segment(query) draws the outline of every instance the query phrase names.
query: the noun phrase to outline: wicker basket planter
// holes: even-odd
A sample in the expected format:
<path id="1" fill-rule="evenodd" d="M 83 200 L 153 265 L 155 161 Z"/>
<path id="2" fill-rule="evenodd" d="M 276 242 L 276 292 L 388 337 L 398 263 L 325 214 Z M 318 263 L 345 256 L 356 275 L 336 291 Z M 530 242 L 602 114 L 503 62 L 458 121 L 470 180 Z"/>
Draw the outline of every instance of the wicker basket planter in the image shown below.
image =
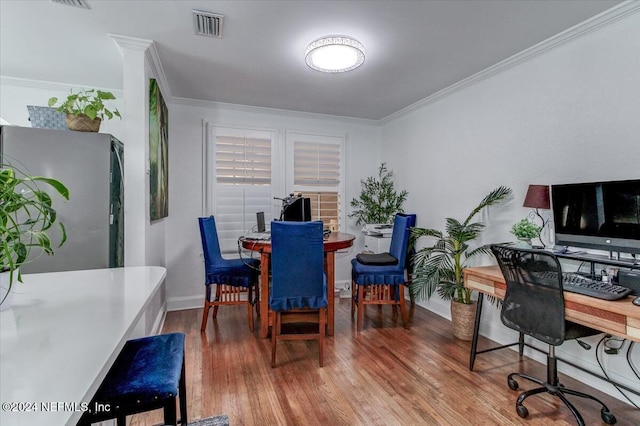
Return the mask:
<path id="1" fill-rule="evenodd" d="M 80 115 L 66 114 L 66 121 L 68 129 L 70 130 L 86 132 L 98 132 L 100 127 L 101 122 L 100 118 L 91 119 L 85 115 Z"/>
<path id="2" fill-rule="evenodd" d="M 466 304 L 451 300 L 451 314 L 455 337 L 461 340 L 468 341 L 472 341 L 476 313 L 477 309 L 477 302 L 475 301 L 470 304 Z"/>

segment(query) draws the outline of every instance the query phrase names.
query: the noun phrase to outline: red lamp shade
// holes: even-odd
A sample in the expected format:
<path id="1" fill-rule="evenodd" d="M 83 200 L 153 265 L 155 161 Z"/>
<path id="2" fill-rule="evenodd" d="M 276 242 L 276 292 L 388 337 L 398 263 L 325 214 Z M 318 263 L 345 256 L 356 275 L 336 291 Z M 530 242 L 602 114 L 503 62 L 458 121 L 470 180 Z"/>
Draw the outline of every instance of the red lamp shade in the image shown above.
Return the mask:
<path id="1" fill-rule="evenodd" d="M 545 185 L 529 185 L 528 189 L 523 205 L 525 207 L 540 209 L 550 209 L 550 203 L 549 186 Z"/>

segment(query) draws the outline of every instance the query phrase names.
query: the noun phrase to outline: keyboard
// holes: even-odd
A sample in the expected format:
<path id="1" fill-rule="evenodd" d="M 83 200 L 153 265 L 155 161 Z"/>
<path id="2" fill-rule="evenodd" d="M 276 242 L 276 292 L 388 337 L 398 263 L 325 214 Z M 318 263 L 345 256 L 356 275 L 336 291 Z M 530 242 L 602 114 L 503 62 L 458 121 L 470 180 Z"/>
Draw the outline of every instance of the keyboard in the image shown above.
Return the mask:
<path id="1" fill-rule="evenodd" d="M 242 237 L 246 240 L 267 241 L 268 239 L 269 241 L 271 236 L 269 232 L 253 232 L 245 235 Z"/>
<path id="2" fill-rule="evenodd" d="M 631 293 L 631 289 L 616 284 L 612 284 L 592 279 L 577 273 L 562 273 L 563 283 L 563 289 L 566 291 L 605 300 L 616 300 L 621 299 L 627 296 Z M 544 279 L 557 279 L 557 274 L 554 272 L 547 271 L 543 272 L 533 273 Z"/>
<path id="3" fill-rule="evenodd" d="M 617 300 L 626 297 L 631 293 L 631 289 L 618 285 L 591 279 L 582 275 L 575 273 L 562 273 L 563 279 L 563 287 L 565 291 L 576 293 L 605 300 Z"/>

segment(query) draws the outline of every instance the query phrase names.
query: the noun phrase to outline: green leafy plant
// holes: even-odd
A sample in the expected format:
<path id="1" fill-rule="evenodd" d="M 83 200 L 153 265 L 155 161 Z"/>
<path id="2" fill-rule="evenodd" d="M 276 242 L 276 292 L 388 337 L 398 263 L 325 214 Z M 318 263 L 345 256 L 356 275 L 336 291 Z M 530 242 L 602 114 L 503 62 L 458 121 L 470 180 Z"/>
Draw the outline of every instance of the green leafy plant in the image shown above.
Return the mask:
<path id="1" fill-rule="evenodd" d="M 356 218 L 356 225 L 371 223 L 372 224 L 386 224 L 391 223 L 396 213 L 403 212 L 402 206 L 407 197 L 408 193 L 406 190 L 396 191 L 394 185 L 393 172 L 387 169 L 386 163 L 382 163 L 378 170 L 378 176 L 369 177 L 365 180 L 361 180 L 361 193 L 359 199 L 353 198 L 350 204 L 354 209 L 349 216 Z"/>
<path id="2" fill-rule="evenodd" d="M 105 105 L 105 101 L 116 99 L 114 95 L 110 92 L 92 89 L 89 89 L 75 93 L 71 92 L 67 98 L 58 105 L 58 97 L 51 97 L 48 102 L 48 107 L 55 107 L 58 112 L 79 116 L 84 115 L 93 120 L 97 118 L 104 119 L 104 118 L 111 119 L 115 116 L 121 118 L 120 112 L 116 109 L 110 110 Z"/>
<path id="3" fill-rule="evenodd" d="M 69 189 L 59 181 L 54 179 L 40 176 L 28 176 L 10 164 L 1 163 L 0 171 L 0 272 L 10 271 L 9 286 L 9 292 L 14 281 L 21 281 L 19 267 L 28 261 L 29 255 L 33 249 L 39 250 L 43 253 L 50 255 L 54 253 L 54 246 L 49 234 L 53 231 L 55 224 L 60 236 L 59 248 L 66 240 L 66 231 L 64 225 L 57 220 L 57 214 L 53 206 L 53 201 L 50 195 L 38 186 L 45 185 L 51 188 L 67 201 L 69 197 Z"/>
<path id="4" fill-rule="evenodd" d="M 479 255 L 491 253 L 487 245 L 471 249 L 471 243 L 479 237 L 485 226 L 482 222 L 471 222 L 476 215 L 484 208 L 500 202 L 511 193 L 511 188 L 502 186 L 490 192 L 473 210 L 465 220 L 461 222 L 453 218 L 446 218 L 446 227 L 444 232 L 435 229 L 413 228 L 411 232 L 411 244 L 414 245 L 420 237 L 436 237 L 436 243 L 432 246 L 421 248 L 415 253 L 412 259 L 414 266 L 413 278 L 410 288 L 411 296 L 420 299 L 429 299 L 436 291 L 445 301 L 454 298 L 459 303 L 471 304 L 471 290 L 464 287 L 463 278 L 463 269 L 467 266 L 469 261 Z"/>
<path id="5" fill-rule="evenodd" d="M 523 239 L 530 239 L 538 237 L 540 235 L 542 228 L 539 226 L 529 221 L 529 220 L 525 218 L 513 225 L 513 226 L 510 232 L 518 238 Z"/>

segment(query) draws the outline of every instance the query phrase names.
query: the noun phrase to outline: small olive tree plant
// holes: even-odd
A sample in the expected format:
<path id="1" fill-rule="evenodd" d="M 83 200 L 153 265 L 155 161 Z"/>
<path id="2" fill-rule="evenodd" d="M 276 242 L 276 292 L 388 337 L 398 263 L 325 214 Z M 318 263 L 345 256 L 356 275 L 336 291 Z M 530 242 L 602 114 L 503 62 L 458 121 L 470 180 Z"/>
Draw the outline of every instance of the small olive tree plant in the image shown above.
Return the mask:
<path id="1" fill-rule="evenodd" d="M 361 180 L 361 192 L 359 198 L 355 198 L 349 203 L 354 210 L 348 216 L 356 219 L 356 225 L 371 223 L 372 224 L 387 224 L 392 222 L 395 214 L 403 212 L 403 205 L 408 195 L 408 191 L 404 190 L 398 192 L 395 188 L 394 183 L 394 175 L 392 171 L 387 169 L 386 163 L 382 162 L 378 170 L 378 175 Z"/>

